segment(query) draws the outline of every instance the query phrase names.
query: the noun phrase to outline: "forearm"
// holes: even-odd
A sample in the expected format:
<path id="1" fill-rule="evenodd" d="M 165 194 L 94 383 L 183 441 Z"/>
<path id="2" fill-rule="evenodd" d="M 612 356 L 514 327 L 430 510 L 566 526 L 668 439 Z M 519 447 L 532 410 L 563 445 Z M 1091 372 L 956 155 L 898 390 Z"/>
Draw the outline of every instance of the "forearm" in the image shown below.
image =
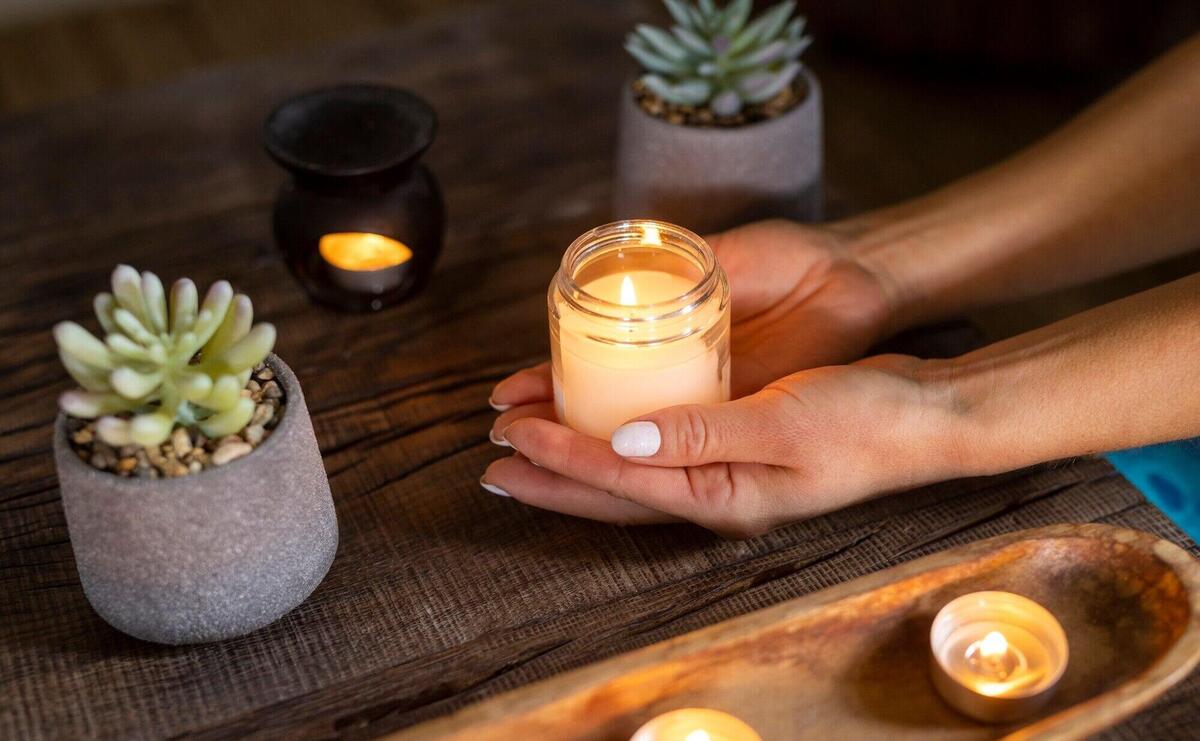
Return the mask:
<path id="1" fill-rule="evenodd" d="M 986 305 L 1028 296 L 1109 275 L 1200 246 L 1200 47 L 1199 36 L 1182 45 L 1098 102 L 1062 129 L 1008 161 L 913 202 L 833 225 L 849 237 L 851 254 L 884 280 L 894 306 L 893 330 Z"/>
<path id="2" fill-rule="evenodd" d="M 922 372 L 924 380 L 951 402 L 954 422 L 944 427 L 944 449 L 956 459 L 962 475 L 988 474 L 1045 461 L 1200 435 L 1200 275 L 1194 275 L 948 361 L 929 361 Z"/>

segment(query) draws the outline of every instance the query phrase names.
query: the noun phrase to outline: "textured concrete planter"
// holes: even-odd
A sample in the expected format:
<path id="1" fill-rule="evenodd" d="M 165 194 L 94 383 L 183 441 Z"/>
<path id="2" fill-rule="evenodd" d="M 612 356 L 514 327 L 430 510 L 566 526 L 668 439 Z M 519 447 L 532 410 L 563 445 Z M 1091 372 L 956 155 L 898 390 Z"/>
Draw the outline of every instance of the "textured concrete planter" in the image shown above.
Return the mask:
<path id="1" fill-rule="evenodd" d="M 821 217 L 823 141 L 821 91 L 817 80 L 807 69 L 803 71 L 809 94 L 800 105 L 778 118 L 737 128 L 704 128 L 672 124 L 648 114 L 639 107 L 629 86 L 625 87 L 621 103 L 614 192 L 614 218 L 656 218 L 679 224 L 702 234 L 723 230 L 743 223 L 769 217 L 784 217 L 813 222 Z"/>
<path id="2" fill-rule="evenodd" d="M 170 479 L 126 479 L 93 468 L 77 458 L 66 437 L 66 419 L 61 413 L 55 427 L 54 452 L 69 532 L 84 592 L 97 613 L 115 628 L 140 639 L 169 644 L 197 643 L 241 636 L 276 620 L 304 601 L 326 574 L 338 545 L 338 529 L 328 481 L 299 382 L 286 364 L 272 354 L 266 359 L 286 393 L 287 409 L 274 433 L 249 455 L 199 474 Z"/>

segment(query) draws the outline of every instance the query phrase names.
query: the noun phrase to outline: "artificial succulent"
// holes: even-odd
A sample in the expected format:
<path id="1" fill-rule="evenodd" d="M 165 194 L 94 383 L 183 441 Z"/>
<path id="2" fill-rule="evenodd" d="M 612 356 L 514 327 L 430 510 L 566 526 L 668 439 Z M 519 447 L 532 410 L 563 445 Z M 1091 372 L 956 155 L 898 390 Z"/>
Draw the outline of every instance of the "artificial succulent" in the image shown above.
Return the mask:
<path id="1" fill-rule="evenodd" d="M 790 85 L 802 68 L 798 58 L 811 42 L 811 37 L 804 36 L 805 18 L 791 18 L 795 5 L 794 0 L 787 0 L 767 10 L 747 24 L 753 5 L 751 0 L 734 0 L 721 9 L 711 0 L 701 0 L 696 5 L 680 0 L 663 0 L 675 23 L 670 32 L 642 23 L 627 37 L 625 48 L 648 72 L 639 80 L 653 94 L 675 105 L 708 106 L 716 116 L 726 117 L 738 114 L 744 105 L 765 103 Z"/>
<path id="2" fill-rule="evenodd" d="M 95 312 L 106 338 L 102 341 L 75 322 L 65 321 L 56 325 L 53 332 L 64 367 L 83 389 L 65 392 L 60 398 L 60 409 L 77 418 L 96 419 L 97 436 L 109 445 L 158 445 L 165 441 L 177 424 L 196 428 L 211 438 L 234 434 L 248 425 L 256 406 L 241 393 L 253 369 L 272 350 L 277 332 L 272 324 L 254 324 L 251 299 L 234 291 L 226 280 L 214 283 L 200 304 L 196 285 L 187 278 L 176 281 L 168 297 L 158 276 L 120 264 L 112 274 L 112 293 L 100 293 L 94 300 Z"/>

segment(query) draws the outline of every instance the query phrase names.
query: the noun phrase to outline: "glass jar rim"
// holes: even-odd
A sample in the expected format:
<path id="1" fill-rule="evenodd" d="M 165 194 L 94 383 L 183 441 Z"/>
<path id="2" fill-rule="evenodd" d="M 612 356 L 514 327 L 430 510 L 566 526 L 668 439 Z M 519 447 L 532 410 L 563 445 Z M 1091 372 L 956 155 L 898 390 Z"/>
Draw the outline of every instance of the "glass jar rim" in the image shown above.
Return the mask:
<path id="1" fill-rule="evenodd" d="M 699 235 L 681 226 L 653 219 L 629 219 L 612 222 L 594 228 L 577 237 L 564 253 L 555 281 L 560 296 L 576 310 L 600 318 L 636 323 L 670 319 L 690 312 L 708 300 L 723 283 L 720 267 L 711 246 Z M 624 244 L 654 247 L 641 241 L 648 227 L 655 228 L 664 247 L 670 238 L 672 247 L 682 250 L 703 273 L 694 286 L 679 296 L 638 306 L 641 311 L 640 316 L 629 316 L 629 306 L 588 293 L 575 279 L 576 273 L 593 253 L 618 248 Z"/>

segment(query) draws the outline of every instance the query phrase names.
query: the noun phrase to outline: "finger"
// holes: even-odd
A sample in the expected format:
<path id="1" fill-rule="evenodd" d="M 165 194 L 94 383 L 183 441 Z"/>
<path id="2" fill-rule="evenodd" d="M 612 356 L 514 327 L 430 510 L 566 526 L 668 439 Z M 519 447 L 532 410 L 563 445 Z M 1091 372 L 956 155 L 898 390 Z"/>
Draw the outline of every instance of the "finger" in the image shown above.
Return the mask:
<path id="1" fill-rule="evenodd" d="M 542 364 L 521 370 L 498 383 L 494 388 L 488 403 L 498 411 L 506 411 L 516 405 L 553 400 L 553 390 L 549 363 Z"/>
<path id="2" fill-rule="evenodd" d="M 480 482 L 493 493 L 495 488 L 525 504 L 569 515 L 622 525 L 636 525 L 675 522 L 679 519 L 595 489 L 534 465 L 520 454 L 492 462 Z"/>
<path id="3" fill-rule="evenodd" d="M 529 417 L 536 417 L 552 421 L 557 421 L 554 405 L 550 401 L 530 404 L 523 404 L 512 408 L 499 415 L 494 423 L 489 435 L 491 442 L 499 446 L 511 447 L 510 443 L 502 437 L 504 430 L 517 420 Z"/>
<path id="4" fill-rule="evenodd" d="M 533 417 L 518 420 L 504 431 L 505 438 L 532 463 L 585 485 L 658 511 L 692 520 L 697 514 L 686 470 L 635 465 L 615 454 L 607 442 L 581 434 L 555 423 Z"/>
<path id="5" fill-rule="evenodd" d="M 536 418 L 519 420 L 507 429 L 506 436 L 531 462 L 574 481 L 657 511 L 696 523 L 726 537 L 746 537 L 764 532 L 774 523 L 769 500 L 762 495 L 762 483 L 768 481 L 772 466 L 717 463 L 701 466 L 674 468 L 640 465 L 626 460 L 615 454 L 606 442 L 580 434 L 560 425 Z"/>
<path id="6" fill-rule="evenodd" d="M 669 407 L 641 417 L 618 428 L 612 435 L 611 446 L 616 454 L 640 464 L 655 466 L 699 466 L 712 463 L 751 463 L 786 464 L 802 442 L 788 424 L 785 408 L 795 402 L 789 395 L 776 391 L 767 390 L 736 400 L 718 404 Z"/>

